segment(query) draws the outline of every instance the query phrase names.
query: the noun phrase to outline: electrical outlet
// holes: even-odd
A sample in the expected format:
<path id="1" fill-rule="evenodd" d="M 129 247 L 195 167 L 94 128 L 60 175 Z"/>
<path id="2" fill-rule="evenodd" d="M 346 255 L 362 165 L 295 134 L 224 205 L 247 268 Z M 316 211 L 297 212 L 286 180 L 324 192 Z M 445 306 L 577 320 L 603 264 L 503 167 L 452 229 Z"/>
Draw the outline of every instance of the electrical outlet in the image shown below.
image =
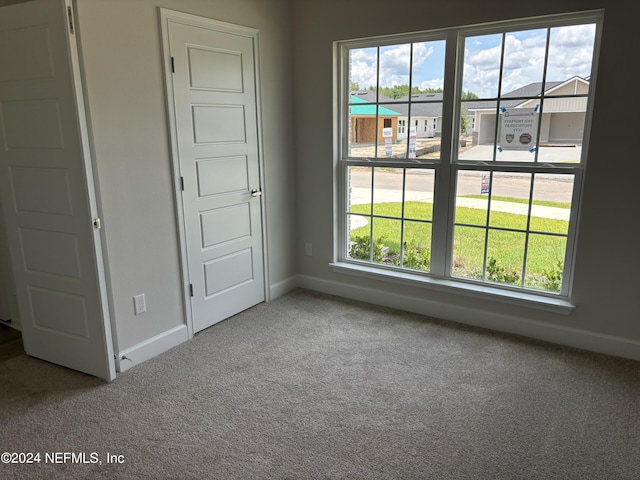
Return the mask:
<path id="1" fill-rule="evenodd" d="M 139 315 L 145 312 L 146 312 L 146 305 L 145 296 L 144 294 L 140 294 L 133 297 L 134 305 L 134 311 L 135 315 Z"/>
<path id="2" fill-rule="evenodd" d="M 308 243 L 310 242 L 306 243 L 305 244 L 305 255 L 308 256 L 312 256 L 313 254 L 313 250 L 312 243 Z"/>

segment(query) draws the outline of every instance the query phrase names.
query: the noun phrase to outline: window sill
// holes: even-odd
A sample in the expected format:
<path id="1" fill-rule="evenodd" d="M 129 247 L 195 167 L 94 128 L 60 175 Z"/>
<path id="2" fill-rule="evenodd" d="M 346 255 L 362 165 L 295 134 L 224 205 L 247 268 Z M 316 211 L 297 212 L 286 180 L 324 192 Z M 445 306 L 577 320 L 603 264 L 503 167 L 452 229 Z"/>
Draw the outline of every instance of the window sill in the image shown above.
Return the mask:
<path id="1" fill-rule="evenodd" d="M 374 267 L 343 262 L 329 263 L 334 272 L 391 282 L 416 287 L 421 287 L 448 293 L 469 296 L 481 299 L 541 310 L 553 313 L 565 315 L 571 314 L 576 307 L 564 298 L 558 298 L 535 294 L 528 291 L 511 291 L 484 285 L 473 284 L 454 280 L 440 279 L 407 273 L 381 269 Z"/>

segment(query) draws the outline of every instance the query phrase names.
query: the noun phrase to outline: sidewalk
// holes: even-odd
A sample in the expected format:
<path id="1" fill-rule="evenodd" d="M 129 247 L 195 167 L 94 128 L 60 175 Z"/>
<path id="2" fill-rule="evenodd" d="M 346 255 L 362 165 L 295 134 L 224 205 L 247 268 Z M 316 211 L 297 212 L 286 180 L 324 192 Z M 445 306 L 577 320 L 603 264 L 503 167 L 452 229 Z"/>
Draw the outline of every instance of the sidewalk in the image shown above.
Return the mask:
<path id="1" fill-rule="evenodd" d="M 569 221 L 570 209 L 533 205 L 532 208 L 532 216 L 537 217 Z M 496 211 L 524 215 L 528 214 L 528 204 L 499 201 L 491 201 L 491 207 L 492 211 Z M 375 189 L 375 201 L 378 203 L 399 202 L 401 199 L 401 192 L 397 190 L 381 189 Z M 357 188 L 353 187 L 351 191 L 351 205 L 366 204 L 371 202 L 370 194 L 371 190 L 368 188 Z M 486 210 L 488 199 L 481 199 L 458 197 L 456 200 L 458 206 Z M 433 202 L 433 194 L 427 192 L 405 191 L 405 201 L 417 201 L 431 203 Z M 362 227 L 367 223 L 366 217 L 359 216 L 352 216 L 351 229 Z"/>

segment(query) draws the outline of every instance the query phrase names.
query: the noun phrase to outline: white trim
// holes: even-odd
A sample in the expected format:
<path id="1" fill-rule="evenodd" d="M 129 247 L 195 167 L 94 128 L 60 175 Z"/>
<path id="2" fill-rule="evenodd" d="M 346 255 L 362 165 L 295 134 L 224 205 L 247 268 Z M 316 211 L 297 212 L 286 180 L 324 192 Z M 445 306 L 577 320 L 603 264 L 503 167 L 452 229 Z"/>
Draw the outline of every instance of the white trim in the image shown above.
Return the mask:
<path id="1" fill-rule="evenodd" d="M 120 351 L 117 355 L 117 364 L 118 372 L 124 372 L 134 366 L 159 355 L 180 344 L 190 339 L 189 332 L 186 325 L 183 324 L 175 327 L 127 349 Z"/>
<path id="2" fill-rule="evenodd" d="M 288 293 L 299 286 L 298 276 L 293 276 L 286 279 L 271 285 L 269 289 L 270 293 L 268 301 L 274 300 Z"/>
<path id="3" fill-rule="evenodd" d="M 359 265 L 343 262 L 336 262 L 329 265 L 334 272 L 347 274 L 411 286 L 431 289 L 440 291 L 444 293 L 460 294 L 465 296 L 523 307 L 541 310 L 556 314 L 569 315 L 576 307 L 568 301 L 561 297 L 538 294 L 524 290 L 511 290 L 495 287 L 488 283 L 481 284 L 445 279 L 441 279 L 414 274 L 409 271 L 386 270 L 373 265 Z"/>
<path id="4" fill-rule="evenodd" d="M 539 321 L 517 316 L 485 311 L 469 307 L 431 300 L 427 300 L 376 289 L 304 275 L 298 277 L 300 287 L 319 292 L 410 312 L 431 317 L 527 337 L 566 346 L 640 361 L 640 341 Z"/>

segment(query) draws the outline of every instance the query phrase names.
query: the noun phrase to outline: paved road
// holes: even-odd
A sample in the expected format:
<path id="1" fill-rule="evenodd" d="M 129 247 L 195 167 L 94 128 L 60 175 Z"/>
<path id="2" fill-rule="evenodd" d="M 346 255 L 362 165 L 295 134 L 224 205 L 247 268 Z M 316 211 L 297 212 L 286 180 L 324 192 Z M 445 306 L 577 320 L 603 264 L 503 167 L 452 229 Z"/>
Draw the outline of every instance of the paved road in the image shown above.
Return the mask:
<path id="1" fill-rule="evenodd" d="M 536 176 L 534 194 L 535 200 L 571 203 L 573 184 L 572 176 L 557 174 L 542 174 Z M 528 198 L 530 177 L 526 175 L 510 174 L 495 174 L 494 178 L 493 195 L 520 198 Z M 433 170 L 425 169 L 412 169 L 406 180 L 406 190 L 412 192 L 432 192 L 434 179 Z M 581 147 L 542 147 L 539 158 L 541 162 L 558 163 L 566 159 L 580 158 Z M 375 188 L 385 190 L 402 190 L 402 169 L 385 169 L 376 170 Z M 482 172 L 461 172 L 458 184 L 458 195 L 481 194 Z M 352 172 L 351 183 L 352 188 L 369 188 L 371 184 L 371 179 L 368 168 L 354 168 Z M 478 160 L 491 158 L 491 147 L 476 146 L 464 153 L 460 158 Z M 524 152 L 502 152 L 511 159 L 530 159 L 531 154 Z"/>

